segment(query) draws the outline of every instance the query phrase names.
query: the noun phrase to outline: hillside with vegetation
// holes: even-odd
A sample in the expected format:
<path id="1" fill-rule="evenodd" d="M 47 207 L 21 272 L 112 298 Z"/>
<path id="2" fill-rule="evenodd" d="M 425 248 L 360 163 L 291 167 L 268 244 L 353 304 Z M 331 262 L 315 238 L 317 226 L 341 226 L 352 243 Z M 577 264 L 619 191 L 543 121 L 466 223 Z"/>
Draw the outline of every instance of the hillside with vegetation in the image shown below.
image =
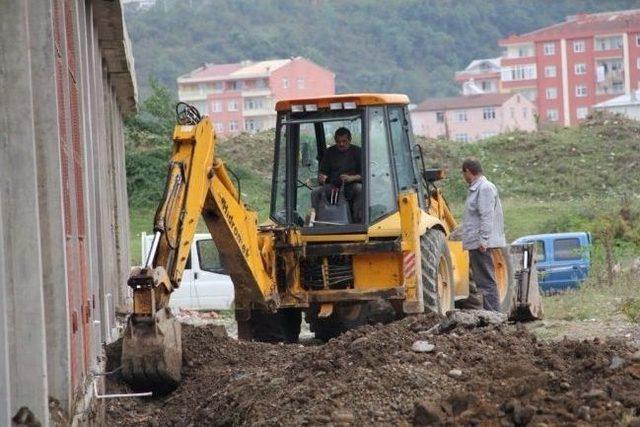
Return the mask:
<path id="1" fill-rule="evenodd" d="M 629 252 L 630 247 L 640 247 L 640 176 L 637 172 L 640 162 L 640 123 L 617 116 L 595 115 L 576 127 L 547 129 L 531 133 L 517 132 L 504 134 L 475 143 L 468 144 L 440 139 L 415 138 L 424 148 L 427 167 L 440 167 L 448 170 L 448 176 L 440 183 L 456 214 L 460 215 L 466 192 L 459 170 L 462 160 L 469 156 L 478 157 L 484 166 L 486 175 L 499 187 L 505 209 L 507 237 L 512 239 L 524 234 L 576 230 L 587 230 L 597 234 L 611 232 L 622 252 Z M 132 230 L 134 234 L 151 229 L 154 209 L 160 199 L 165 184 L 167 164 L 171 149 L 171 133 L 175 122 L 174 99 L 169 90 L 156 82 L 152 82 L 153 94 L 142 103 L 140 114 L 128 119 L 126 128 L 127 142 L 126 159 L 129 201 L 132 214 Z M 266 220 L 268 214 L 273 148 L 273 130 L 252 135 L 245 134 L 219 141 L 218 153 L 239 178 L 244 200 Z M 132 244 L 139 245 L 135 237 Z"/>
<path id="2" fill-rule="evenodd" d="M 635 0 L 582 0 L 578 1 L 508 0 L 489 2 L 481 0 L 456 1 L 452 0 L 432 1 L 408 0 L 391 2 L 368 0 L 319 1 L 315 0 L 234 0 L 157 0 L 156 5 L 148 10 L 126 12 L 125 18 L 132 43 L 138 80 L 143 96 L 150 93 L 149 77 L 154 76 L 174 92 L 177 77 L 206 63 L 223 63 L 303 56 L 335 71 L 337 92 L 374 91 L 399 92 L 408 94 L 415 103 L 428 96 L 456 95 L 457 87 L 453 79 L 455 71 L 463 69 L 472 59 L 499 56 L 498 40 L 513 33 L 520 34 L 561 21 L 568 15 L 591 12 L 619 10 L 639 7 Z"/>

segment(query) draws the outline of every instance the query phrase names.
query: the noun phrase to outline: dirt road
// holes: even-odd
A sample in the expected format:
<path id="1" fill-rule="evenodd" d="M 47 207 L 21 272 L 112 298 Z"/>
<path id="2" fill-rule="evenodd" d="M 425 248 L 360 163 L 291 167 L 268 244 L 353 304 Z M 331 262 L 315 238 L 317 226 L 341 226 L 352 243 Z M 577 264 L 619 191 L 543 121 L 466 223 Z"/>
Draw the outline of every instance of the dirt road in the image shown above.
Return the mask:
<path id="1" fill-rule="evenodd" d="M 640 352 L 623 339 L 539 341 L 527 328 L 515 325 L 488 326 L 470 329 L 458 327 L 446 333 L 433 335 L 426 332 L 440 320 L 434 316 L 418 316 L 384 326 L 370 326 L 349 332 L 323 345 L 275 345 L 237 341 L 231 338 L 216 338 L 212 326 L 184 327 L 184 383 L 169 396 L 146 399 L 121 399 L 107 401 L 107 425 L 147 426 L 166 425 L 445 425 L 640 425 Z M 109 368 L 119 366 L 118 344 L 109 347 Z M 124 391 L 127 386 L 112 378 L 109 391 Z"/>

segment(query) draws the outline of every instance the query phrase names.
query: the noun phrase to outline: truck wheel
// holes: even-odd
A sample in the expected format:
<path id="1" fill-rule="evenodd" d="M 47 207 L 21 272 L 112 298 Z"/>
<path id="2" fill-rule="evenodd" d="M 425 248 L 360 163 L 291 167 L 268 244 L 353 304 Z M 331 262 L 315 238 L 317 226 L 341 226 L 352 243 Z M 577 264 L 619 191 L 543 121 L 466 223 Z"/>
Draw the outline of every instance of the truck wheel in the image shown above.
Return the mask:
<path id="1" fill-rule="evenodd" d="M 443 315 L 454 308 L 454 290 L 453 271 L 451 257 L 443 232 L 436 229 L 430 229 L 420 238 L 421 252 L 423 296 L 425 311 L 430 311 Z"/>
<path id="2" fill-rule="evenodd" d="M 508 245 L 507 247 L 491 249 L 491 254 L 493 261 L 498 294 L 498 298 L 500 305 L 500 310 L 502 313 L 509 314 L 511 310 L 514 300 L 514 295 L 516 283 Z"/>

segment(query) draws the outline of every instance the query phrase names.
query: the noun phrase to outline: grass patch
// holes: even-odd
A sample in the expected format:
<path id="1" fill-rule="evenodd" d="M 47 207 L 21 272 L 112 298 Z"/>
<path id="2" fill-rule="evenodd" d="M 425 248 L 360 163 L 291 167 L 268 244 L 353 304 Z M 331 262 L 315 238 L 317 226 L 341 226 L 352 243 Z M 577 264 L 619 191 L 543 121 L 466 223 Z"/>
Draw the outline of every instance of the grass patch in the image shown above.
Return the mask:
<path id="1" fill-rule="evenodd" d="M 625 314 L 630 320 L 637 321 L 640 313 L 640 289 L 637 285 L 637 274 L 629 272 L 622 273 L 615 276 L 611 286 L 606 283 L 604 272 L 602 266 L 596 266 L 592 275 L 578 290 L 574 290 L 558 295 L 543 297 L 545 319 L 550 320 L 579 321 L 590 320 L 601 321 L 606 320 L 617 314 Z"/>

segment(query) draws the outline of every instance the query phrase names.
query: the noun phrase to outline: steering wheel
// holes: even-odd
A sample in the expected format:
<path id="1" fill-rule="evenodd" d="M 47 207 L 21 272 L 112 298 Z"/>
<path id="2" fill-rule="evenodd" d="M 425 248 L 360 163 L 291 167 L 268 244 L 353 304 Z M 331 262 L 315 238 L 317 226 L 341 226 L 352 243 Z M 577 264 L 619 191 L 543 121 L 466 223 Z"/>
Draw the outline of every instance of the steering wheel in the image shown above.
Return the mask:
<path id="1" fill-rule="evenodd" d="M 313 190 L 313 188 L 305 182 L 304 182 L 299 179 L 297 179 L 298 184 L 297 187 L 298 188 L 306 187 L 310 190 Z"/>

